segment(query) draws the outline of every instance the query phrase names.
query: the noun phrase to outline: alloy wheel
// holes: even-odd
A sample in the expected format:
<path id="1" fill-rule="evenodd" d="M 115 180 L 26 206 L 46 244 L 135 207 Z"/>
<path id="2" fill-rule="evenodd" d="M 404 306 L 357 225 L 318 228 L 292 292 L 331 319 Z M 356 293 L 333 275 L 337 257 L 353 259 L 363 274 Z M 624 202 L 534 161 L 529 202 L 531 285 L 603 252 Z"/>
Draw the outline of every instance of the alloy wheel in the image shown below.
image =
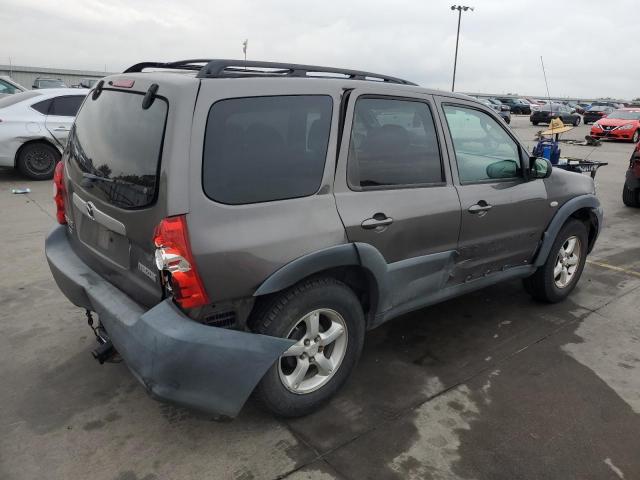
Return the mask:
<path id="1" fill-rule="evenodd" d="M 570 284 L 574 278 L 580 262 L 581 248 L 580 239 L 576 236 L 571 236 L 563 243 L 558 253 L 553 273 L 555 286 L 560 289 L 565 288 Z"/>
<path id="2" fill-rule="evenodd" d="M 307 314 L 297 321 L 286 338 L 297 340 L 282 356 L 279 361 L 279 376 L 282 383 L 290 392 L 297 394 L 304 394 L 313 392 L 327 384 L 338 370 L 346 353 L 348 341 L 348 334 L 345 321 L 339 313 L 330 309 L 317 309 Z"/>

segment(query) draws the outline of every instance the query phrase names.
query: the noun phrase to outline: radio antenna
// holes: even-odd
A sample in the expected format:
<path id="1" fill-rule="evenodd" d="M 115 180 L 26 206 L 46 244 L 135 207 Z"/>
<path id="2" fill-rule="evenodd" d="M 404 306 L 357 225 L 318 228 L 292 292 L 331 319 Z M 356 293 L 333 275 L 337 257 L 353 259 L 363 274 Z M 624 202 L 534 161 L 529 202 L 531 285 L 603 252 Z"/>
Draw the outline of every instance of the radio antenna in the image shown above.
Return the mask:
<path id="1" fill-rule="evenodd" d="M 541 63 L 544 77 L 546 87 L 547 95 L 547 96 L 549 103 L 550 109 L 552 104 L 550 96 L 548 84 L 545 67 L 544 65 L 543 58 L 544 57 L 540 56 Z"/>

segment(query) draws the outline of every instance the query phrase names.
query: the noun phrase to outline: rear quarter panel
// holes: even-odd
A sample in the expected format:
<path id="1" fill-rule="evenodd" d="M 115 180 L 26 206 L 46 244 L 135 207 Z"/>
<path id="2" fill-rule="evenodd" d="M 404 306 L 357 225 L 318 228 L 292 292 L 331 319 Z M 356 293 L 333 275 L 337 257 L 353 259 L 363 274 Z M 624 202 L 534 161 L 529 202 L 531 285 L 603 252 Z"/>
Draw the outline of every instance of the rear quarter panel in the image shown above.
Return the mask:
<path id="1" fill-rule="evenodd" d="M 203 79 L 201 85 L 194 114 L 189 166 L 189 209 L 188 222 L 191 246 L 200 274 L 210 297 L 213 302 L 251 296 L 262 282 L 271 274 L 294 259 L 317 250 L 346 242 L 347 238 L 337 212 L 333 190 L 340 98 L 342 92 L 340 82 L 309 79 L 250 79 Z M 227 205 L 215 202 L 205 195 L 202 185 L 202 163 L 205 131 L 208 114 L 212 105 L 219 100 L 243 97 L 304 94 L 332 96 L 333 102 L 332 121 L 324 172 L 320 188 L 316 194 L 307 197 L 245 205 Z"/>

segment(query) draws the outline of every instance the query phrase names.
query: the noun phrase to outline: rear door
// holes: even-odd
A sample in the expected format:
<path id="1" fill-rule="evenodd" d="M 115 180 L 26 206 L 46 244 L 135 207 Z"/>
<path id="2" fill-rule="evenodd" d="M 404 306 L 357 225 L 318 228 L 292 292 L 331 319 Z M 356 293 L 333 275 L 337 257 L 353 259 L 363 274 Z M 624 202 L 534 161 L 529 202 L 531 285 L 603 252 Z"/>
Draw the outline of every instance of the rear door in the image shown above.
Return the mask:
<path id="1" fill-rule="evenodd" d="M 460 283 L 511 267 L 528 264 L 536 249 L 544 228 L 550 219 L 553 209 L 549 207 L 544 182 L 540 180 L 526 181 L 523 175 L 523 167 L 528 161 L 528 154 L 512 135 L 509 129 L 493 115 L 477 104 L 458 99 L 439 97 L 439 107 L 447 132 L 447 146 L 454 156 L 454 176 L 462 207 L 461 225 L 456 269 L 454 281 Z"/>
<path id="2" fill-rule="evenodd" d="M 442 288 L 448 279 L 447 266 L 456 247 L 460 223 L 460 205 L 457 193 L 452 183 L 440 127 L 435 120 L 435 107 L 431 95 L 406 97 L 406 90 L 399 96 L 377 94 L 373 85 L 370 90 L 366 88 L 356 89 L 351 93 L 346 114 L 335 185 L 335 193 L 338 209 L 350 241 L 369 244 L 379 251 L 387 264 L 393 291 L 393 307 L 407 303 L 423 295 Z"/>
<path id="3" fill-rule="evenodd" d="M 134 88 L 104 88 L 97 98 L 88 97 L 77 115 L 64 156 L 66 173 L 69 179 L 67 213 L 70 217 L 69 228 L 74 249 L 91 267 L 143 305 L 151 306 L 159 301 L 162 294 L 154 261 L 153 233 L 156 227 L 164 216 L 186 212 L 188 206 L 175 202 L 179 206 L 177 211 L 170 211 L 168 207 L 174 184 L 170 185 L 166 179 L 175 177 L 175 185 L 179 185 L 188 168 L 188 137 L 198 81 L 191 79 L 191 87 L 178 99 L 179 89 L 170 84 L 155 80 L 159 84 L 158 95 L 147 109 L 142 107 L 143 98 L 152 81 L 136 77 Z M 172 158 L 177 158 L 182 167 L 182 172 L 172 173 Z M 182 126 L 183 138 L 179 139 L 170 126 L 177 124 Z"/>
<path id="4" fill-rule="evenodd" d="M 74 121 L 76 115 L 86 95 L 67 95 L 53 98 L 50 105 L 45 123 L 47 129 L 59 144 L 62 148 L 66 145 L 71 127 Z"/>

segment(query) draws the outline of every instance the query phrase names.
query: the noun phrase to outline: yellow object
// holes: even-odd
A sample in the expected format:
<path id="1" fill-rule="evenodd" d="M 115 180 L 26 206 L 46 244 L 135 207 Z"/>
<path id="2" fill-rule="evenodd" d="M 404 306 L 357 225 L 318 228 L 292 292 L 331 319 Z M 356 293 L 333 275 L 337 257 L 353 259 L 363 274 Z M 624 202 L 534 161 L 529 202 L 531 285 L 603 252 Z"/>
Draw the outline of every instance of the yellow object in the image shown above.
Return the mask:
<path id="1" fill-rule="evenodd" d="M 541 133 L 541 135 L 552 135 L 566 132 L 574 128 L 571 126 L 565 126 L 560 118 L 553 118 L 549 125 L 549 129 Z"/>

